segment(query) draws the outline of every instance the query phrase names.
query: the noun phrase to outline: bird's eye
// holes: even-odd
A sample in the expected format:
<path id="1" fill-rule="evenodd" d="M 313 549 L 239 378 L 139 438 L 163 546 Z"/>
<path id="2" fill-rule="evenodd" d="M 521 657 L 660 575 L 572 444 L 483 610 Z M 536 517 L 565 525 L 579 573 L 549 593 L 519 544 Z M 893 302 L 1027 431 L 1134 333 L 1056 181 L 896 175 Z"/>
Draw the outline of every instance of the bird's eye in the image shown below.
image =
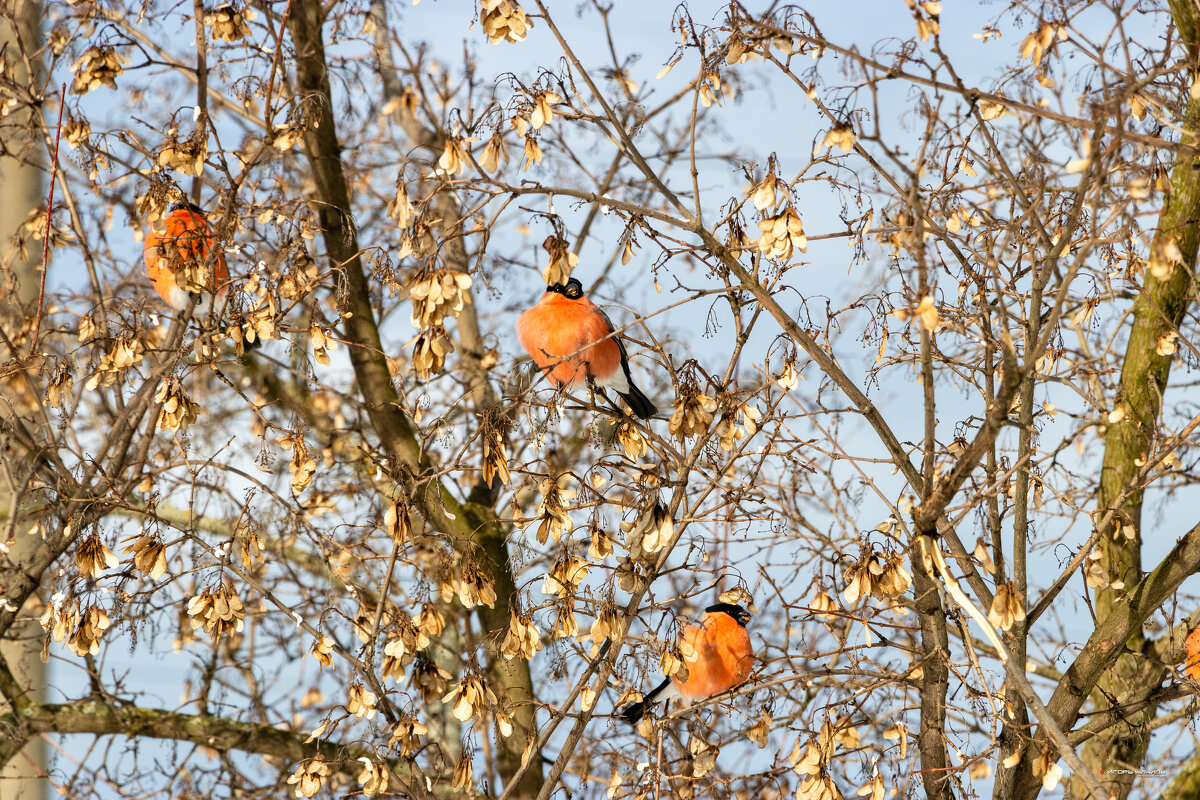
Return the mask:
<path id="1" fill-rule="evenodd" d="M 567 296 L 571 299 L 578 299 L 581 295 L 581 291 L 578 287 L 570 286 L 567 290 Z"/>

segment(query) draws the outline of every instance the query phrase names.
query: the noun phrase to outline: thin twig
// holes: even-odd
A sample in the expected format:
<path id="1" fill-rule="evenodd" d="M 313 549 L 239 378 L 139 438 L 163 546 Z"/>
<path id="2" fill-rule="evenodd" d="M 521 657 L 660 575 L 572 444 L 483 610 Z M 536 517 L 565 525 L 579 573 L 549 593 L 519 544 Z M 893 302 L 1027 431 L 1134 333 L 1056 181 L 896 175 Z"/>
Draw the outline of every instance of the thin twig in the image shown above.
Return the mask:
<path id="1" fill-rule="evenodd" d="M 285 27 L 292 4 L 292 0 L 288 0 L 280 20 L 276 46 L 268 79 L 264 102 L 264 121 L 267 133 L 271 133 L 273 129 L 271 104 L 274 80 L 283 46 Z"/>
<path id="2" fill-rule="evenodd" d="M 60 96 L 60 104 L 56 132 L 50 183 L 46 211 L 46 224 L 44 234 L 42 267 L 37 310 L 34 329 L 27 358 L 32 358 L 37 346 L 43 314 L 50 243 L 54 192 L 58 169 L 58 157 L 62 118 L 65 102 L 66 82 L 61 85 Z"/>

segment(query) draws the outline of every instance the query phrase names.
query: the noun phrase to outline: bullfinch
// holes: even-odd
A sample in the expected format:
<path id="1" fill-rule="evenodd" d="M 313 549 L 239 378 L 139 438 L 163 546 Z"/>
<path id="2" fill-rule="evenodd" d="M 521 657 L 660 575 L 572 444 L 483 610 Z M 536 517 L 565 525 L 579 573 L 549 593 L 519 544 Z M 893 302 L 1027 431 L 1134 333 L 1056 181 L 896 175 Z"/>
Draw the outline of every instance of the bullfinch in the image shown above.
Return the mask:
<path id="1" fill-rule="evenodd" d="M 202 209 L 191 203 L 182 202 L 171 205 L 163 221 L 165 230 L 159 232 L 152 229 L 146 237 L 143 252 L 147 274 L 160 297 L 177 312 L 183 312 L 194 302 L 194 318 L 203 319 L 211 313 L 219 320 L 224 316 L 229 293 L 230 276 L 224 255 L 216 246 L 212 230 Z M 243 351 L 250 351 L 258 347 L 262 339 L 243 342 Z M 225 322 L 220 322 L 221 331 L 225 331 Z"/>
<path id="2" fill-rule="evenodd" d="M 206 317 L 216 303 L 216 313 L 220 316 L 228 296 L 230 278 L 224 255 L 215 246 L 212 231 L 202 210 L 191 203 L 174 203 L 163 220 L 165 230 L 161 233 L 152 229 L 146 237 L 143 252 L 147 274 L 161 298 L 177 312 L 184 312 L 195 299 L 196 305 L 194 313 L 197 318 Z"/>
<path id="3" fill-rule="evenodd" d="M 1185 642 L 1186 658 L 1183 665 L 1184 674 L 1191 680 L 1200 681 L 1200 623 L 1188 634 Z"/>
<path id="4" fill-rule="evenodd" d="M 719 603 L 708 607 L 701 625 L 690 625 L 684 628 L 683 641 L 690 646 L 690 657 L 686 654 L 684 661 L 687 671 L 686 681 L 680 681 L 674 677 L 667 678 L 641 701 L 628 706 L 618 714 L 629 723 L 636 724 L 643 716 L 647 708 L 658 702 L 679 698 L 691 701 L 705 699 L 722 693 L 744 682 L 752 672 L 754 658 L 746 626 L 752 615 L 741 606 L 727 603 Z"/>
<path id="5" fill-rule="evenodd" d="M 604 311 L 590 301 L 584 294 L 581 282 L 572 277 L 566 284 L 549 285 L 538 304 L 523 313 L 517 323 L 518 335 L 523 347 L 556 387 L 572 386 L 586 379 L 614 388 L 628 404 L 633 413 L 640 418 L 649 418 L 659 410 L 633 383 L 625 347 L 619 336 L 610 336 L 616 328 Z"/>

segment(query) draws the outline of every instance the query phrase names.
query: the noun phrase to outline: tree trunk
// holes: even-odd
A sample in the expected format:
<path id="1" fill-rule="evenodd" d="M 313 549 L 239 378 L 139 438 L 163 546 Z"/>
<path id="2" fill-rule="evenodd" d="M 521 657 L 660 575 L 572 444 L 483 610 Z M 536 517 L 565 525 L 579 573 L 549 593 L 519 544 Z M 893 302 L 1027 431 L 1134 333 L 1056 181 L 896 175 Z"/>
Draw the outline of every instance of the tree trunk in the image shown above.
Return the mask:
<path id="1" fill-rule="evenodd" d="M 29 352 L 25 335 L 38 292 L 41 262 L 40 248 L 30 247 L 25 254 L 13 243 L 31 211 L 43 203 L 44 146 L 36 110 L 21 108 L 8 116 L 0 129 L 0 186 L 4 187 L 0 195 L 0 324 L 8 339 Z M 33 0 L 5 0 L 0 26 L 0 48 L 13 81 L 40 92 L 41 4 Z M 42 701 L 44 692 L 45 668 L 40 659 L 41 632 L 34 603 L 30 602 L 21 611 L 23 621 L 13 626 L 0 645 L 0 657 L 25 700 Z M 41 738 L 34 738 L 0 770 L 0 800 L 30 800 L 44 796 L 44 781 L 38 777 L 46 767 L 46 748 Z M 25 534 L 29 526 L 19 510 L 21 487 L 0 479 L 0 540 L 14 535 L 15 543 L 0 566 L 0 584 L 7 583 L 6 573 L 23 568 L 40 541 Z M 31 418 L 38 400 L 19 371 L 0 384 L 5 401 L 2 415 L 11 407 L 20 417 Z M 8 450 L 0 453 L 15 480 L 25 473 L 25 465 L 12 459 Z M 24 356 L 0 344 L 0 364 Z M 0 698 L 0 714 L 8 710 L 10 698 Z"/>
<path id="2" fill-rule="evenodd" d="M 516 600 L 517 589 L 507 548 L 506 533 L 491 508 L 470 501 L 461 502 L 431 476 L 434 471 L 415 436 L 411 422 L 401 411 L 370 302 L 370 289 L 360 260 L 356 229 L 350 213 L 350 197 L 338 140 L 323 40 L 321 3 L 316 0 L 294 0 L 286 23 L 295 49 L 296 84 L 301 93 L 314 99 L 314 125 L 305 130 L 305 150 L 312 169 L 317 210 L 327 251 L 336 268 L 339 296 L 344 311 L 343 332 L 350 344 L 349 355 L 375 434 L 379 436 L 396 472 L 412 489 L 430 526 L 467 549 L 493 581 L 497 600 L 494 608 L 478 607 L 477 612 L 486 636 L 502 632 L 509 622 L 509 604 Z M 496 741 L 496 766 L 506 784 L 520 769 L 525 744 L 534 727 L 533 689 L 529 663 L 519 659 L 508 661 L 493 646 L 487 650 L 487 678 L 495 694 L 514 720 L 514 734 Z M 536 759 L 522 776 L 512 795 L 515 800 L 533 800 L 542 786 L 541 762 Z"/>
<path id="3" fill-rule="evenodd" d="M 1159 437 L 1158 423 L 1173 356 L 1156 352 L 1159 338 L 1178 329 L 1193 293 L 1193 273 L 1200 241 L 1200 157 L 1181 152 L 1176 160 L 1151 250 L 1152 256 L 1173 240 L 1184 257 L 1163 280 L 1148 270 L 1143 274 L 1144 285 L 1133 306 L 1133 320 L 1114 408 L 1124 408 L 1125 417 L 1107 428 L 1097 507 L 1102 511 L 1112 506 L 1137 475 L 1141 459 L 1154 448 Z M 1106 786 L 1121 800 L 1129 795 L 1135 772 L 1143 763 L 1157 706 L 1151 705 L 1135 713 L 1125 714 L 1122 722 L 1087 743 L 1081 754 L 1085 763 L 1096 773 L 1105 772 Z M 1114 705 L 1141 701 L 1159 685 L 1167 672 L 1157 660 L 1145 658 L 1148 643 L 1139 625 L 1125 644 L 1127 649 L 1101 679 L 1091 697 L 1096 710 L 1103 711 Z M 1137 487 L 1120 508 L 1111 534 L 1099 544 L 1108 580 L 1130 586 L 1141 578 L 1142 514 L 1143 492 Z M 1198 11 L 1192 0 L 1170 0 L 1172 16 L 1193 64 L 1197 62 Z M 1096 592 L 1097 619 L 1107 618 L 1124 590 L 1103 587 Z M 1189 99 L 1183 125 L 1184 131 L 1194 131 L 1200 121 L 1200 104 Z M 1081 798 L 1088 796 L 1081 783 L 1073 778 L 1068 787 L 1068 797 Z"/>

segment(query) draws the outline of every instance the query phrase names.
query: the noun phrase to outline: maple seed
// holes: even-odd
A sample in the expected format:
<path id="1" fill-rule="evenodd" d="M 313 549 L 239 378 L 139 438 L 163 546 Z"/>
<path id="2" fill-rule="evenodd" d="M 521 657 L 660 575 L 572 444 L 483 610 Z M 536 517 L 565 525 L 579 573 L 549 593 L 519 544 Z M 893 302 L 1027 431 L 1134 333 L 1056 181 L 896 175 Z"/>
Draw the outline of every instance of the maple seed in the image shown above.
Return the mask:
<path id="1" fill-rule="evenodd" d="M 111 626 L 111 622 L 105 611 L 97 606 L 89 606 L 78 619 L 76 626 L 67 642 L 68 648 L 77 656 L 97 655 L 99 651 L 98 641 L 105 631 Z"/>
<path id="2" fill-rule="evenodd" d="M 460 791 L 465 790 L 469 792 L 472 786 L 473 776 L 472 758 L 465 748 L 461 752 L 453 772 L 452 783 L 452 789 Z"/>
<path id="3" fill-rule="evenodd" d="M 646 457 L 648 450 L 648 441 L 642 434 L 638 426 L 629 418 L 624 416 L 615 421 L 615 427 L 614 431 L 616 439 L 629 459 L 635 460 Z"/>
<path id="4" fill-rule="evenodd" d="M 520 616 L 513 612 L 508 630 L 500 648 L 506 659 L 511 660 L 518 658 L 528 661 L 532 660 L 535 653 L 542 649 L 539 632 L 528 616 Z"/>
<path id="5" fill-rule="evenodd" d="M 393 747 L 398 748 L 401 757 L 407 757 L 420 748 L 419 736 L 427 733 L 427 727 L 407 714 L 400 712 L 395 726 L 392 731 L 388 744 L 389 748 Z M 426 702 L 430 702 L 427 697 Z"/>
<path id="6" fill-rule="evenodd" d="M 847 587 L 843 593 L 845 603 L 853 605 L 858 599 L 873 596 L 880 599 L 899 596 L 905 593 L 911 584 L 911 577 L 903 565 L 901 554 L 881 554 L 872 548 L 867 550 L 862 558 L 848 567 L 845 573 Z"/>
<path id="7" fill-rule="evenodd" d="M 541 246 L 550 256 L 549 264 L 543 273 L 544 282 L 549 286 L 556 285 L 565 285 L 579 262 L 579 258 L 577 254 L 570 252 L 568 244 L 565 239 L 553 235 L 546 238 Z"/>
<path id="8" fill-rule="evenodd" d="M 116 555 L 105 546 L 97 534 L 92 534 L 81 541 L 75 555 L 76 564 L 82 577 L 89 579 L 97 577 L 107 568 L 113 568 L 119 565 L 120 561 Z"/>
<path id="9" fill-rule="evenodd" d="M 405 346 L 413 349 L 411 364 L 418 380 L 427 380 L 434 375 L 441 373 L 444 369 L 446 356 L 456 349 L 442 326 L 435 326 L 421 332 Z"/>
<path id="10" fill-rule="evenodd" d="M 409 282 L 410 297 L 413 303 L 412 324 L 418 330 L 434 327 L 442 324 L 447 317 L 457 318 L 466 304 L 472 303 L 469 291 L 473 284 L 471 276 L 462 272 L 451 270 L 433 270 L 420 273 Z"/>
<path id="11" fill-rule="evenodd" d="M 825 621 L 833 621 L 837 619 L 838 615 L 830 612 L 839 611 L 836 602 L 830 594 L 823 589 L 821 589 L 810 602 L 810 608 L 815 612 L 817 617 Z"/>
<path id="12" fill-rule="evenodd" d="M 185 174 L 198 177 L 202 174 L 207 154 L 207 137 L 197 130 L 191 137 L 182 141 L 175 139 L 173 135 L 163 147 L 158 156 L 159 165 Z M 203 255 L 199 260 L 204 261 Z M 205 248 L 205 257 L 208 249 Z"/>
<path id="13" fill-rule="evenodd" d="M 991 624 L 1006 631 L 1011 629 L 1014 624 L 1025 619 L 1025 613 L 1021 599 L 1014 586 L 1011 582 L 1005 582 L 997 586 L 992 605 L 987 618 Z"/>
<path id="14" fill-rule="evenodd" d="M 589 652 L 589 657 L 594 658 L 598 655 L 600 645 L 607 639 L 615 639 L 623 629 L 620 613 L 613 605 L 606 604 L 595 618 L 589 632 L 579 637 L 580 641 L 590 638 L 592 643 Z"/>
<path id="15" fill-rule="evenodd" d="M 489 140 L 479 161 L 484 170 L 494 173 L 510 159 L 502 136 L 498 131 Z"/>
<path id="16" fill-rule="evenodd" d="M 143 534 L 130 537 L 123 541 L 133 543 L 122 549 L 124 553 L 132 553 L 135 568 L 153 580 L 157 580 L 165 574 L 166 570 L 165 544 L 157 537 Z"/>
<path id="17" fill-rule="evenodd" d="M 372 719 L 376 712 L 376 695 L 362 686 L 359 682 L 349 686 L 347 707 L 348 711 L 356 717 Z"/>
<path id="18" fill-rule="evenodd" d="M 386 214 L 395 219 L 399 228 L 407 228 L 417 215 L 416 209 L 410 202 L 402 176 L 397 183 L 397 192 L 395 197 L 391 200 L 386 208 Z"/>
<path id="19" fill-rule="evenodd" d="M 778 194 L 780 190 L 786 192 L 786 186 L 772 171 L 754 188 L 751 197 L 754 208 L 760 211 L 774 207 L 778 201 Z"/>
<path id="20" fill-rule="evenodd" d="M 568 555 L 563 551 L 558 558 L 550 571 L 544 577 L 542 590 L 543 594 L 564 598 L 574 595 L 578 584 L 586 577 L 589 567 L 588 562 L 581 558 Z"/>
<path id="21" fill-rule="evenodd" d="M 206 11 L 203 18 L 204 25 L 212 29 L 212 36 L 214 41 L 236 42 L 246 37 L 251 33 L 247 22 L 255 19 L 256 15 L 253 9 L 240 7 L 230 3 L 226 3 Z"/>
<path id="22" fill-rule="evenodd" d="M 542 161 L 543 151 L 535 138 L 531 134 L 525 138 L 524 153 L 525 162 L 524 160 L 523 170 L 527 171 L 533 166 L 540 166 Z"/>
<path id="23" fill-rule="evenodd" d="M 80 119 L 71 115 L 63 126 L 62 131 L 62 135 L 69 148 L 73 150 L 78 148 L 79 146 L 87 144 L 91 131 L 90 123 L 85 119 Z"/>
<path id="24" fill-rule="evenodd" d="M 480 5 L 482 27 L 485 34 L 493 45 L 506 41 L 512 43 L 523 41 L 533 25 L 527 18 L 519 3 L 514 0 L 481 0 Z"/>
<path id="25" fill-rule="evenodd" d="M 530 117 L 530 125 L 535 130 L 539 130 L 546 124 L 550 123 L 553 119 L 554 114 L 553 105 L 562 102 L 562 98 L 554 92 L 544 91 L 536 94 L 534 101 L 534 110 Z"/>
<path id="26" fill-rule="evenodd" d="M 322 780 L 330 774 L 330 767 L 324 763 L 324 758 L 320 755 L 316 755 L 312 759 L 302 762 L 288 779 L 288 784 L 297 786 L 296 791 L 298 796 L 312 798 L 321 790 Z"/>
<path id="27" fill-rule="evenodd" d="M 242 602 L 232 587 L 222 586 L 215 591 L 205 590 L 199 595 L 192 597 L 187 604 L 186 611 L 191 620 L 192 627 L 197 630 L 202 629 L 211 635 L 214 641 L 218 640 L 221 636 L 243 631 L 245 612 Z"/>
<path id="28" fill-rule="evenodd" d="M 386 793 L 389 785 L 389 766 L 385 763 L 376 763 L 365 757 L 360 757 L 360 760 L 365 766 L 358 776 L 358 781 L 362 786 L 363 795 L 370 796 Z"/>
<path id="29" fill-rule="evenodd" d="M 564 504 L 577 496 L 577 491 L 561 488 L 556 481 L 546 478 L 539 482 L 539 490 L 544 496 L 537 508 L 539 526 L 536 535 L 539 543 L 544 544 L 550 535 L 556 543 L 560 540 L 564 531 L 569 531 L 572 527 L 572 521 L 565 508 Z"/>
<path id="30" fill-rule="evenodd" d="M 497 702 L 497 698 L 485 681 L 480 675 L 472 674 L 465 677 L 449 692 L 441 699 L 445 704 L 454 701 L 452 708 L 453 715 L 461 722 L 465 722 L 475 716 L 481 717 Z"/>
<path id="31" fill-rule="evenodd" d="M 804 253 L 807 248 L 807 240 L 799 214 L 793 208 L 789 207 L 775 216 L 766 217 L 757 224 L 760 232 L 758 249 L 767 258 L 786 261 L 792 257 L 794 249 Z"/>
<path id="32" fill-rule="evenodd" d="M 103 85 L 115 90 L 117 86 L 115 80 L 123 71 L 123 65 L 129 63 L 129 58 L 116 52 L 112 47 L 91 46 L 72 66 L 74 73 L 71 90 L 73 94 L 86 94 Z"/>
<path id="33" fill-rule="evenodd" d="M 154 397 L 155 401 L 161 404 L 161 409 L 156 426 L 161 430 L 173 432 L 186 431 L 190 424 L 196 422 L 199 404 L 190 400 L 177 376 L 173 376 L 161 383 Z"/>
<path id="34" fill-rule="evenodd" d="M 462 138 L 451 137 L 446 140 L 443 152 L 438 162 L 438 167 L 450 176 L 460 175 L 466 171 L 469 161 Z"/>
<path id="35" fill-rule="evenodd" d="M 630 552 L 630 557 L 636 560 L 642 560 L 659 552 L 670 542 L 674 535 L 674 521 L 666 507 L 660 501 L 655 501 L 650 507 L 643 511 L 636 524 L 623 523 L 622 528 L 628 526 L 626 542 Z"/>
<path id="36" fill-rule="evenodd" d="M 669 422 L 668 428 L 670 433 L 681 438 L 696 436 L 706 431 L 713 420 L 714 414 L 718 407 L 717 401 L 713 398 L 694 390 L 681 398 Z"/>
<path id="37" fill-rule="evenodd" d="M 817 147 L 818 152 L 827 148 L 838 147 L 842 152 L 846 153 L 854 148 L 856 141 L 856 136 L 852 128 L 848 125 L 838 125 L 828 131 L 825 135 L 820 143 Z"/>
<path id="38" fill-rule="evenodd" d="M 460 602 L 465 607 L 469 609 L 481 605 L 493 608 L 497 598 L 494 586 L 494 582 L 476 565 L 469 563 L 463 566 L 461 578 L 457 582 L 457 595 Z"/>

